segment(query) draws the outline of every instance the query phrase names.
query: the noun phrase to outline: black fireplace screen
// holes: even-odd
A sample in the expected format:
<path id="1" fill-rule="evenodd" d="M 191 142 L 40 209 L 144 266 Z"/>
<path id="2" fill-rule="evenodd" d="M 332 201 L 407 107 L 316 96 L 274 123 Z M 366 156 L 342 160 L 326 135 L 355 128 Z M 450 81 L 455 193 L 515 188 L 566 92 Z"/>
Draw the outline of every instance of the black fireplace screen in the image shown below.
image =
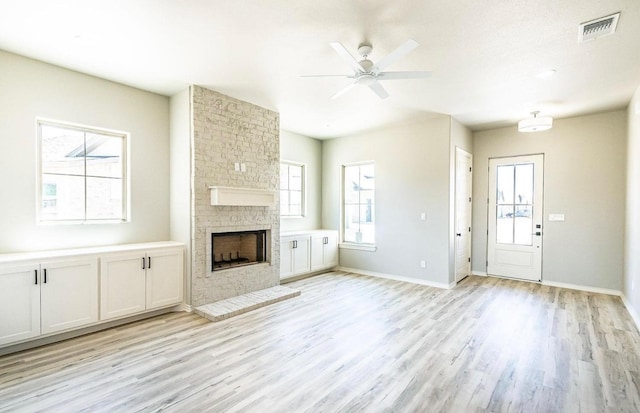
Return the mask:
<path id="1" fill-rule="evenodd" d="M 236 267 L 261 263 L 267 260 L 267 230 L 254 230 L 252 231 L 213 233 L 211 235 L 211 253 L 212 271 L 223 270 Z"/>

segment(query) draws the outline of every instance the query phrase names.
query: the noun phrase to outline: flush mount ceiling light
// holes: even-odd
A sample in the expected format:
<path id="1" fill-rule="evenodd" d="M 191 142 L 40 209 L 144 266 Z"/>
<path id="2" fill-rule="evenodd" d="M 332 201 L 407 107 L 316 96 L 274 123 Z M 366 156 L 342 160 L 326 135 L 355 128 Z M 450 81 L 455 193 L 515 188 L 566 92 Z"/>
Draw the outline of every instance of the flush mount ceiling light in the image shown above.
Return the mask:
<path id="1" fill-rule="evenodd" d="M 537 117 L 539 111 L 533 111 L 532 114 L 534 117 L 522 120 L 518 124 L 518 132 L 534 132 L 547 130 L 552 128 L 553 122 L 553 117 Z"/>

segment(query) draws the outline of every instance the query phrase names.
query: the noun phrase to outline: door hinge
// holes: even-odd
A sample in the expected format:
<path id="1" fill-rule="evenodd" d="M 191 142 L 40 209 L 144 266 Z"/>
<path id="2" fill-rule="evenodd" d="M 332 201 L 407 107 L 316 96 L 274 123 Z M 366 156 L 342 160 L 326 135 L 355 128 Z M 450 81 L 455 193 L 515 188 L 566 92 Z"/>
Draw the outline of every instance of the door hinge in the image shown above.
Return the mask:
<path id="1" fill-rule="evenodd" d="M 472 198 L 470 197 L 468 198 L 469 202 L 472 202 Z"/>
<path id="2" fill-rule="evenodd" d="M 472 167 L 469 167 L 469 172 L 472 172 Z"/>
<path id="3" fill-rule="evenodd" d="M 468 232 L 471 232 L 471 227 L 468 227 Z"/>
<path id="4" fill-rule="evenodd" d="M 468 259 L 468 262 L 471 262 L 470 256 Z"/>

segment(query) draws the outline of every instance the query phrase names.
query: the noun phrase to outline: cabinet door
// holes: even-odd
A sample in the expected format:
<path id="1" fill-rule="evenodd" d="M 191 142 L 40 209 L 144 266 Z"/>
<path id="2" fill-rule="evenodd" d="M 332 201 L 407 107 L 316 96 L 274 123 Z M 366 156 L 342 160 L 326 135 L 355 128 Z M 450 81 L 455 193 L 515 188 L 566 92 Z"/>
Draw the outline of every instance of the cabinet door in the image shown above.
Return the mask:
<path id="1" fill-rule="evenodd" d="M 40 264 L 41 272 L 41 321 L 42 335 L 86 325 L 98 321 L 98 283 L 97 260 L 96 256 L 72 260 L 57 260 L 45 261 Z"/>
<path id="2" fill-rule="evenodd" d="M 181 303 L 183 300 L 183 289 L 184 281 L 183 258 L 184 252 L 183 248 L 169 248 L 171 249 L 151 250 L 147 251 L 146 297 L 146 310 Z"/>
<path id="3" fill-rule="evenodd" d="M 27 264 L 23 265 L 0 266 L 0 345 L 35 337 L 40 334 L 40 279 L 37 264 Z"/>
<path id="4" fill-rule="evenodd" d="M 146 281 L 145 276 L 146 260 L 145 251 L 130 252 L 106 254 L 101 257 L 100 262 L 100 319 L 105 320 L 145 311 L 146 303 Z"/>
<path id="5" fill-rule="evenodd" d="M 325 238 L 324 234 L 315 234 L 311 236 L 311 254 L 310 252 L 311 260 L 311 271 L 314 271 L 322 269 L 325 267 L 325 255 L 324 251 L 325 247 L 324 242 Z"/>
<path id="6" fill-rule="evenodd" d="M 293 248 L 293 271 L 295 275 L 305 273 L 310 271 L 310 236 L 304 237 L 297 237 L 296 239 L 295 248 Z"/>
<path id="7" fill-rule="evenodd" d="M 293 244 L 296 238 L 288 237 L 282 237 L 280 241 L 280 278 L 285 278 L 294 275 L 293 266 Z"/>
<path id="8" fill-rule="evenodd" d="M 330 231 L 324 234 L 326 240 L 324 244 L 323 253 L 324 264 L 326 268 L 337 266 L 339 261 L 338 235 L 337 231 Z"/>

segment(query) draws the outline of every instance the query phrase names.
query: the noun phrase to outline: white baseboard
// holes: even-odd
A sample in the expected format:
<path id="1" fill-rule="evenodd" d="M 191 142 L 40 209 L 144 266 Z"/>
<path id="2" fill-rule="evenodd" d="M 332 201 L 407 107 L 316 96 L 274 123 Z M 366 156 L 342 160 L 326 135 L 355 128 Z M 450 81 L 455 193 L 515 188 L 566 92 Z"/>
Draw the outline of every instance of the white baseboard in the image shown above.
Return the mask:
<path id="1" fill-rule="evenodd" d="M 438 288 L 445 289 L 450 289 L 456 286 L 455 282 L 449 284 L 443 283 L 434 282 L 408 277 L 390 274 L 375 272 L 352 268 L 338 266 L 335 270 L 341 271 L 365 275 L 380 278 L 411 283 L 421 285 Z"/>
<path id="2" fill-rule="evenodd" d="M 586 286 L 573 284 L 542 280 L 541 284 L 543 285 L 576 290 L 604 294 L 608 295 L 621 296 L 622 292 L 619 290 L 608 289 L 596 287 Z"/>
<path id="3" fill-rule="evenodd" d="M 487 275 L 486 271 L 474 271 L 472 270 L 471 274 L 477 276 L 482 276 L 486 277 Z"/>
<path id="4" fill-rule="evenodd" d="M 627 310 L 631 316 L 635 324 L 637 329 L 640 331 L 640 316 L 628 300 L 624 294 L 623 295 L 622 293 L 621 298 Z"/>

